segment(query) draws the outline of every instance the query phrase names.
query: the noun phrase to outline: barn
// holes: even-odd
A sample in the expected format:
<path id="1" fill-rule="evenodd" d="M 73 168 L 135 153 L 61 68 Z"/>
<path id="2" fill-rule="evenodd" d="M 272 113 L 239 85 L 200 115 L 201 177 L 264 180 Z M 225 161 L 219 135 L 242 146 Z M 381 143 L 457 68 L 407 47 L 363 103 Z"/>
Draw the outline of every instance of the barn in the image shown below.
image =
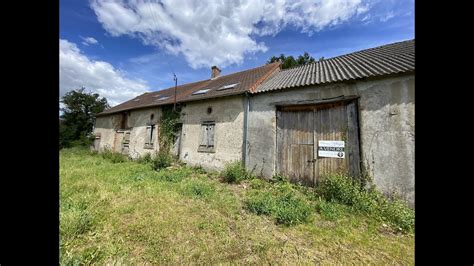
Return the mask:
<path id="1" fill-rule="evenodd" d="M 212 67 L 210 79 L 189 83 L 159 91 L 144 94 L 107 110 L 97 116 L 94 132 L 96 136 L 95 148 L 101 150 L 108 148 L 135 158 L 144 154 L 159 151 L 157 141 L 161 118 L 164 112 L 176 104 L 180 114 L 179 129 L 176 134 L 173 152 L 181 161 L 213 170 L 222 169 L 227 162 L 240 160 L 248 170 L 263 177 L 270 177 L 279 172 L 288 176 L 294 181 L 313 186 L 317 184 L 323 174 L 337 171 L 348 172 L 356 176 L 362 174 L 370 176 L 377 188 L 388 195 L 396 193 L 414 207 L 414 39 L 372 48 L 289 69 L 281 70 L 279 62 L 223 76 L 217 67 Z"/>

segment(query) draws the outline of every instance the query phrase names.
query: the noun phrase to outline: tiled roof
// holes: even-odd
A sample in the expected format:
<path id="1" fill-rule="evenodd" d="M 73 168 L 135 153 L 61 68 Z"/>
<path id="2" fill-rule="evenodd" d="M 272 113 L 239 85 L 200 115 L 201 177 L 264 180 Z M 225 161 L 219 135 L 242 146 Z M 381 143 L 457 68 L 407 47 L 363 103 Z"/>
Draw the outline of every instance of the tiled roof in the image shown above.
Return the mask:
<path id="1" fill-rule="evenodd" d="M 280 62 L 268 64 L 255 68 L 226 75 L 219 76 L 218 78 L 205 80 L 181 85 L 177 86 L 176 101 L 178 103 L 219 97 L 233 95 L 242 94 L 248 91 L 252 91 L 272 73 L 279 70 Z M 145 93 L 135 98 L 106 110 L 98 115 L 105 115 L 133 109 L 156 106 L 162 105 L 173 104 L 175 90 L 175 86 L 159 91 Z M 199 90 L 210 90 L 203 94 L 192 95 Z M 238 83 L 236 86 L 228 89 L 222 89 L 225 85 L 230 85 Z M 170 97 L 162 100 L 158 100 L 163 97 Z"/>
<path id="2" fill-rule="evenodd" d="M 415 55 L 414 47 L 416 41 L 413 39 L 372 48 L 320 61 L 302 66 L 280 71 L 256 88 L 256 93 L 296 87 L 310 85 L 323 84 L 340 81 L 351 80 L 376 76 L 414 71 L 415 67 L 414 63 Z"/>

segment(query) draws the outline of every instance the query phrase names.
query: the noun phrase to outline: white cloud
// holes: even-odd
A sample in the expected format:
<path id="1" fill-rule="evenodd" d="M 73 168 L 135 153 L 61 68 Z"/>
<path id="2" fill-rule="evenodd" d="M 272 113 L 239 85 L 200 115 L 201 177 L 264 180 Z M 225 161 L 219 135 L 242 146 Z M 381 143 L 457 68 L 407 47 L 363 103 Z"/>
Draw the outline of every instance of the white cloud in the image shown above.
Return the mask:
<path id="1" fill-rule="evenodd" d="M 137 79 L 132 79 L 126 78 L 123 72 L 115 68 L 108 62 L 92 60 L 85 55 L 81 53 L 77 45 L 66 40 L 60 39 L 60 97 L 69 91 L 83 87 L 97 93 L 106 98 L 111 106 L 115 105 L 135 97 L 149 90 L 149 88 L 145 81 Z"/>
<path id="2" fill-rule="evenodd" d="M 395 16 L 394 12 L 391 11 L 383 15 L 380 19 L 380 21 L 385 22 L 394 17 L 395 17 Z"/>
<path id="3" fill-rule="evenodd" d="M 82 44 L 88 46 L 90 44 L 97 44 L 98 42 L 95 38 L 91 37 L 85 37 L 87 38 L 81 37 L 84 41 L 83 40 Z"/>
<path id="4" fill-rule="evenodd" d="M 159 2 L 128 1 L 91 0 L 91 6 L 105 30 L 113 36 L 127 35 L 140 38 L 144 44 L 154 46 L 176 55 L 183 54 L 190 66 L 194 68 L 207 67 L 214 65 L 224 67 L 229 65 L 242 63 L 245 56 L 268 50 L 265 44 L 255 40 L 255 36 L 274 35 L 290 24 L 308 34 L 345 22 L 353 17 L 366 12 L 369 8 L 368 0 L 321 0 L 317 1 L 305 0 L 298 1 L 282 0 L 260 0 L 218 1 L 204 0 L 200 1 L 178 0 L 166 0 Z"/>

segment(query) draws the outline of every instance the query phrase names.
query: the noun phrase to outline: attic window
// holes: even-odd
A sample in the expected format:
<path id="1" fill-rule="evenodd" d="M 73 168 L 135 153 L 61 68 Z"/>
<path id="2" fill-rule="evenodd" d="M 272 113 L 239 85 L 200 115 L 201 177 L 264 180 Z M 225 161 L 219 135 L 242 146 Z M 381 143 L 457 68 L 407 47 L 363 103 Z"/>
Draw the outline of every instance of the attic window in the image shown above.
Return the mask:
<path id="1" fill-rule="evenodd" d="M 201 89 L 203 90 L 199 90 L 192 93 L 192 95 L 196 95 L 203 94 L 207 93 L 210 89 Z"/>
<path id="2" fill-rule="evenodd" d="M 221 87 L 217 89 L 218 91 L 222 90 L 231 89 L 238 85 L 239 83 L 238 81 L 237 83 L 226 85 Z"/>
<path id="3" fill-rule="evenodd" d="M 161 97 L 155 100 L 156 101 L 160 101 L 165 100 L 171 97 L 167 96 L 164 96 L 162 97 Z"/>

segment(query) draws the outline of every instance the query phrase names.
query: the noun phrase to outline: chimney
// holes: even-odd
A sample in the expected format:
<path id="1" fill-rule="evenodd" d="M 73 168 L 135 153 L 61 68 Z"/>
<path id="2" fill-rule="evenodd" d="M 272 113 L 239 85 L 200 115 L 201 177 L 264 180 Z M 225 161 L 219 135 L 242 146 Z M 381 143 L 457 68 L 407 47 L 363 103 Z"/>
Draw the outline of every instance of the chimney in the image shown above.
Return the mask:
<path id="1" fill-rule="evenodd" d="M 211 79 L 215 79 L 216 78 L 220 75 L 221 71 L 217 66 L 212 66 L 211 69 L 212 70 L 211 75 Z"/>

